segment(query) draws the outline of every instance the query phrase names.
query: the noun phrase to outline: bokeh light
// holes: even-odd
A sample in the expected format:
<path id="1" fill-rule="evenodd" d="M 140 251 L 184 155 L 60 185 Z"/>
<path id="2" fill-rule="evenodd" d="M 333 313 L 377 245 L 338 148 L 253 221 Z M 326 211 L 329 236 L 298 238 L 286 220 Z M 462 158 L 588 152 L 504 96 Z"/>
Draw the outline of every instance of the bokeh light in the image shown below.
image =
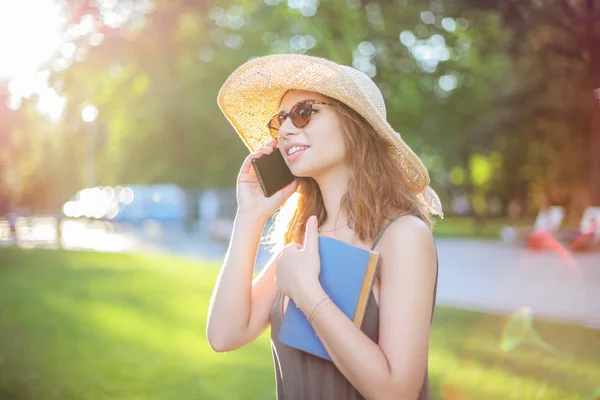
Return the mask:
<path id="1" fill-rule="evenodd" d="M 94 105 L 90 103 L 86 103 L 82 108 L 81 116 L 84 122 L 89 123 L 94 122 L 96 119 L 98 115 L 98 109 Z"/>
<path id="2" fill-rule="evenodd" d="M 14 78 L 14 77 L 34 74 L 41 65 L 52 57 L 62 44 L 61 31 L 66 22 L 62 8 L 54 0 L 21 0 L 17 1 L 0 1 L 0 52 L 2 59 L 0 66 L 0 77 Z"/>

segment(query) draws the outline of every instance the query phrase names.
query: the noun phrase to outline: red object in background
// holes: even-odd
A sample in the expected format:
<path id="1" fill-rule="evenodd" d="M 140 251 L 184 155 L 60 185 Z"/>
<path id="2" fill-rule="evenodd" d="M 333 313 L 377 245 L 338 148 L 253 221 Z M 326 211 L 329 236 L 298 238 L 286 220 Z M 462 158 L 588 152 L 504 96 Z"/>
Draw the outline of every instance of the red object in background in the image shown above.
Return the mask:
<path id="1" fill-rule="evenodd" d="M 540 230 L 541 231 L 536 231 L 530 234 L 527 241 L 527 248 L 529 249 L 536 250 L 553 249 L 556 241 L 549 232 L 544 231 Z"/>
<path id="2" fill-rule="evenodd" d="M 570 250 L 575 251 L 579 251 L 588 249 L 592 247 L 594 241 L 595 233 L 597 229 L 598 219 L 592 221 L 589 231 L 578 235 L 576 239 L 572 242 L 570 246 Z"/>

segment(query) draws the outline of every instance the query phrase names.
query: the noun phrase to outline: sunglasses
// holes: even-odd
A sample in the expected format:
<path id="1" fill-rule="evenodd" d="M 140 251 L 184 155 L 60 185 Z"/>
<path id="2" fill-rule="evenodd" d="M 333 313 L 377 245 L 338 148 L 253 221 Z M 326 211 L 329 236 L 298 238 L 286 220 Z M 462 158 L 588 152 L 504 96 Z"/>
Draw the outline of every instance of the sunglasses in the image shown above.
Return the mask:
<path id="1" fill-rule="evenodd" d="M 280 128 L 288 117 L 290 118 L 293 125 L 298 128 L 303 128 L 310 122 L 312 115 L 318 110 L 313 110 L 313 105 L 317 104 L 326 105 L 333 105 L 330 103 L 322 102 L 314 100 L 303 100 L 294 105 L 289 112 L 280 111 L 279 113 L 273 116 L 267 125 L 273 138 L 276 139 L 280 139 L 279 130 Z"/>

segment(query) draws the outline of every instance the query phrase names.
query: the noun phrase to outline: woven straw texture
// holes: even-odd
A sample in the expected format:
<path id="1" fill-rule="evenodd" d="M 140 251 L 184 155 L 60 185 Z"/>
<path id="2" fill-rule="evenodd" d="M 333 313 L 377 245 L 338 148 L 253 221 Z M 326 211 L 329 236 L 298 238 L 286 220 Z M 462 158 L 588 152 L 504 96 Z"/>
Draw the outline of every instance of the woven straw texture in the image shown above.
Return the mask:
<path id="1" fill-rule="evenodd" d="M 340 101 L 358 112 L 373 126 L 381 138 L 387 141 L 393 157 L 403 168 L 408 185 L 414 193 L 420 194 L 427 189 L 430 182 L 428 172 L 418 157 L 387 121 L 386 108 L 384 99 L 378 87 L 367 75 L 356 69 L 338 64 L 323 58 L 298 54 L 278 54 L 254 58 L 237 68 L 224 83 L 218 95 L 218 105 L 226 117 L 249 149 L 253 151 L 269 142 L 272 138 L 266 125 L 270 118 L 279 112 L 280 103 L 287 90 L 294 89 L 317 92 Z"/>

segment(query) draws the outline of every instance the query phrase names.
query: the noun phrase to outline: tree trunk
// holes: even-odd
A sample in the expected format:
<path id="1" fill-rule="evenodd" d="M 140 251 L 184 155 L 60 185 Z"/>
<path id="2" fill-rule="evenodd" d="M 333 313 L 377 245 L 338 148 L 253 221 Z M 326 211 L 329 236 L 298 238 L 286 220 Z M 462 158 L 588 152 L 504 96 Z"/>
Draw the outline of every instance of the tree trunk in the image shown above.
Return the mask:
<path id="1" fill-rule="evenodd" d="M 588 42 L 590 55 L 589 70 L 589 79 L 590 87 L 594 96 L 594 104 L 591 111 L 590 120 L 590 155 L 590 173 L 589 177 L 590 193 L 590 200 L 593 205 L 600 205 L 600 93 L 600 41 L 596 39 L 596 30 L 594 26 L 598 24 L 595 15 L 598 11 L 594 0 L 587 0 L 588 16 Z"/>

